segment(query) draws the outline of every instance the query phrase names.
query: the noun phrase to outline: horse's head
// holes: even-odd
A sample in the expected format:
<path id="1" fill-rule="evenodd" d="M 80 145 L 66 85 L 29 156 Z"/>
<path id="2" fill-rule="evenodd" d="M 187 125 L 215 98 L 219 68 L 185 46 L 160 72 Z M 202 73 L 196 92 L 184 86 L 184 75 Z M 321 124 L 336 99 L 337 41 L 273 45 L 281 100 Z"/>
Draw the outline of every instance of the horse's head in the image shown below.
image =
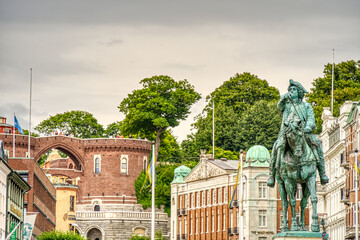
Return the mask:
<path id="1" fill-rule="evenodd" d="M 299 158 L 303 155 L 302 146 L 303 142 L 303 134 L 302 125 L 303 125 L 301 120 L 297 114 L 291 113 L 288 117 L 286 122 L 284 122 L 285 127 L 285 131 L 286 137 L 288 144 L 293 151 L 295 156 Z"/>

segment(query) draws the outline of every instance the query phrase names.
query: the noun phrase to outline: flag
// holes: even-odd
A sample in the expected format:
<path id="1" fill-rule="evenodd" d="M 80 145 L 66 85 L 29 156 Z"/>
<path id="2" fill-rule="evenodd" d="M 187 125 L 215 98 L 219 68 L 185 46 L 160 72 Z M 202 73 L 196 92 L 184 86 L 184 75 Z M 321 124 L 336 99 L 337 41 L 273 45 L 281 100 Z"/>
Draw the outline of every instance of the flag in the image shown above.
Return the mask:
<path id="1" fill-rule="evenodd" d="M 14 127 L 17 128 L 20 134 L 24 134 L 24 133 L 17 119 L 15 113 L 14 115 Z"/>
<path id="2" fill-rule="evenodd" d="M 147 186 L 145 187 L 149 187 L 152 183 L 152 173 L 153 161 L 154 163 L 153 159 L 154 158 L 152 158 L 150 163 L 147 168 L 145 179 L 140 191 L 140 193 L 141 193 L 147 181 L 147 179 L 149 179 L 149 183 L 151 183 Z"/>
<path id="3" fill-rule="evenodd" d="M 237 191 L 236 191 L 237 189 L 238 181 L 240 173 L 241 168 L 241 164 L 242 164 L 241 160 L 239 160 L 239 164 L 237 173 L 236 177 L 236 181 L 235 183 L 233 192 L 230 199 L 229 198 L 228 208 L 230 208 L 232 204 Z"/>
<path id="4" fill-rule="evenodd" d="M 360 175 L 360 165 L 359 160 L 354 160 L 354 170 L 357 169 L 357 174 Z M 356 165 L 357 163 L 357 167 Z"/>
<path id="5" fill-rule="evenodd" d="M 35 214 L 31 214 L 33 215 L 26 214 L 24 218 L 23 236 L 23 240 L 31 240 L 32 238 L 32 234 L 35 221 L 37 214 L 37 213 Z"/>

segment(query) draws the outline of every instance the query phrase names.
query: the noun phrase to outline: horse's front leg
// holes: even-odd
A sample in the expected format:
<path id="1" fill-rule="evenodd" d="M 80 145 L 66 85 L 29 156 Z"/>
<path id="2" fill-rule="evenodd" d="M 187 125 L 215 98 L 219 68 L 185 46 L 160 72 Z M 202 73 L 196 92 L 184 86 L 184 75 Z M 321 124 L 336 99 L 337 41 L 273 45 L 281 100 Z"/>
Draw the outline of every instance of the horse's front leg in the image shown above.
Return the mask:
<path id="1" fill-rule="evenodd" d="M 320 230 L 320 229 L 318 221 L 317 209 L 317 205 L 316 186 L 316 176 L 314 173 L 313 176 L 311 176 L 307 182 L 308 188 L 310 192 L 310 197 L 312 205 L 313 210 L 312 214 L 312 218 L 311 231 L 315 232 L 319 232 Z"/>
<path id="2" fill-rule="evenodd" d="M 302 196 L 303 194 L 300 205 L 301 209 L 300 229 L 302 231 L 306 231 L 305 226 L 305 210 L 307 203 L 307 199 L 309 198 L 310 194 L 310 192 L 306 184 L 301 184 L 302 188 Z"/>
<path id="3" fill-rule="evenodd" d="M 281 225 L 281 232 L 287 232 L 289 231 L 288 224 L 288 215 L 287 217 L 288 207 L 287 194 L 285 188 L 285 182 L 280 179 L 278 179 L 279 187 L 279 192 L 282 202 L 283 215 L 283 219 Z"/>
<path id="4" fill-rule="evenodd" d="M 296 207 L 296 199 L 295 197 L 297 188 L 297 184 L 296 182 L 291 180 L 292 179 L 287 179 L 289 180 L 285 180 L 285 187 L 288 194 L 291 208 L 291 224 L 290 231 L 298 231 L 299 229 L 298 223 L 297 223 L 295 207 Z"/>

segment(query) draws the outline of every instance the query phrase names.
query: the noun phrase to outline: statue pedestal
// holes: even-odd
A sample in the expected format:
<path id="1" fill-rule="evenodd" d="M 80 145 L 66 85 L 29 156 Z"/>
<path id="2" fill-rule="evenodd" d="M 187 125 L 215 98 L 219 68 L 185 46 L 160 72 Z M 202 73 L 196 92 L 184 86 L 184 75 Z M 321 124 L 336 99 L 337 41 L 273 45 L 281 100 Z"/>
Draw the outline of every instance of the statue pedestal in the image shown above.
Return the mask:
<path id="1" fill-rule="evenodd" d="M 308 240 L 322 240 L 322 235 L 324 235 L 320 232 L 316 232 L 300 231 L 293 231 L 289 232 L 283 232 L 279 233 L 272 238 L 274 240 L 299 240 L 303 239 Z M 327 237 L 328 239 L 328 235 L 327 233 Z"/>

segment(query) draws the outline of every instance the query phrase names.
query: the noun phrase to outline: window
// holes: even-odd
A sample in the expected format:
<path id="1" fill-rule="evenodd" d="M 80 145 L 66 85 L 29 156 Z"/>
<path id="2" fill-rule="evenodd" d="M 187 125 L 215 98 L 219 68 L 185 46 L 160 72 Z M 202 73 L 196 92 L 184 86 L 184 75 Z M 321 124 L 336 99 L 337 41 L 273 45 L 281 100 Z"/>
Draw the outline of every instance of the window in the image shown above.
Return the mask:
<path id="1" fill-rule="evenodd" d="M 143 163 L 143 169 L 145 173 L 147 170 L 147 160 L 148 159 L 144 158 Z"/>
<path id="2" fill-rule="evenodd" d="M 212 225 L 211 223 L 212 227 L 212 232 L 214 232 L 215 221 L 214 216 L 214 212 L 212 212 Z"/>
<path id="3" fill-rule="evenodd" d="M 233 212 L 234 211 L 230 210 L 230 227 L 233 228 Z"/>
<path id="4" fill-rule="evenodd" d="M 206 216 L 206 231 L 208 234 L 209 230 L 209 215 L 207 211 Z"/>
<path id="5" fill-rule="evenodd" d="M 182 232 L 182 222 L 180 217 L 179 219 L 179 233 L 181 236 Z"/>
<path id="6" fill-rule="evenodd" d="M 95 205 L 94 207 L 94 211 L 100 211 L 100 205 Z"/>
<path id="7" fill-rule="evenodd" d="M 74 210 L 74 201 L 75 197 L 74 196 L 70 196 L 70 202 L 69 211 L 73 212 Z"/>
<path id="8" fill-rule="evenodd" d="M 198 234 L 198 216 L 196 212 L 196 216 L 195 220 L 196 224 L 195 222 L 195 229 L 196 227 L 195 233 Z"/>
<path id="9" fill-rule="evenodd" d="M 259 237 L 258 240 L 267 240 L 267 238 L 265 237 Z"/>
<path id="10" fill-rule="evenodd" d="M 194 234 L 193 233 L 193 217 L 191 213 L 190 229 L 190 235 Z"/>
<path id="11" fill-rule="evenodd" d="M 95 174 L 99 174 L 101 171 L 101 156 L 99 155 L 95 155 L 94 158 L 94 172 Z"/>
<path id="12" fill-rule="evenodd" d="M 180 195 L 179 198 L 179 209 L 183 208 L 182 207 L 182 195 Z"/>
<path id="13" fill-rule="evenodd" d="M 220 231 L 220 222 L 221 224 L 220 218 L 220 214 L 218 209 L 218 213 L 217 211 L 218 214 L 217 219 L 217 231 Z"/>
<path id="14" fill-rule="evenodd" d="M 226 222 L 225 209 L 223 211 L 223 231 L 225 231 L 226 226 Z"/>
<path id="15" fill-rule="evenodd" d="M 266 210 L 259 210 L 259 227 L 266 227 Z"/>
<path id="16" fill-rule="evenodd" d="M 203 213 L 201 213 L 201 233 L 203 233 L 204 221 L 203 217 Z"/>
<path id="17" fill-rule="evenodd" d="M 267 187 L 267 183 L 265 182 L 259 182 L 259 198 L 262 198 L 263 199 L 267 197 L 266 194 Z"/>
<path id="18" fill-rule="evenodd" d="M 121 174 L 126 174 L 127 176 L 128 172 L 128 155 L 121 155 L 121 168 L 120 170 Z"/>
<path id="19" fill-rule="evenodd" d="M 184 217 L 184 228 L 185 226 L 184 232 L 186 236 L 187 233 L 187 219 L 188 218 Z"/>

